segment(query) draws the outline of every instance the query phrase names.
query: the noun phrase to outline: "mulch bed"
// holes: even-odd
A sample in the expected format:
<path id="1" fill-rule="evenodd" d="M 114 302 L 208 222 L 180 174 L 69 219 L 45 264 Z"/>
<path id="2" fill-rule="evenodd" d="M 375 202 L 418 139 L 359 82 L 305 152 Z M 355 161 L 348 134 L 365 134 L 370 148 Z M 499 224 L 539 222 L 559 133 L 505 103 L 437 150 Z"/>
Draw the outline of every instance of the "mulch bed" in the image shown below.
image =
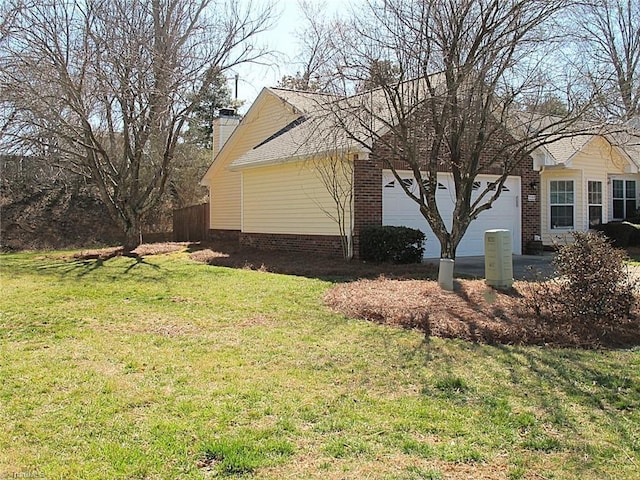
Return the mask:
<path id="1" fill-rule="evenodd" d="M 599 332 L 591 326 L 555 323 L 551 320 L 538 317 L 527 306 L 524 300 L 532 292 L 527 287 L 527 282 L 515 282 L 513 288 L 507 291 L 501 291 L 488 287 L 483 280 L 457 280 L 454 292 L 443 291 L 435 281 L 415 280 L 399 280 L 380 278 L 375 280 L 363 280 L 337 285 L 326 293 L 324 300 L 334 310 L 352 318 L 358 318 L 406 328 L 417 328 L 429 335 L 445 338 L 456 338 L 479 343 L 517 345 L 547 345 L 563 347 L 598 348 L 621 348 L 640 345 L 640 313 L 636 310 L 631 318 L 621 321 L 614 332 Z"/>
<path id="2" fill-rule="evenodd" d="M 437 271 L 431 266 L 417 264 L 407 265 L 376 264 L 359 261 L 347 261 L 337 258 L 320 255 L 304 253 L 260 250 L 253 248 L 239 246 L 237 242 L 226 242 L 204 243 L 192 245 L 190 257 L 196 261 L 222 267 L 239 268 L 324 279 L 335 281 L 348 281 L 363 278 L 376 278 L 383 274 L 388 277 L 418 279 L 435 278 Z"/>
<path id="3" fill-rule="evenodd" d="M 616 331 L 599 334 L 591 328 L 555 324 L 537 317 L 526 305 L 525 298 L 532 293 L 525 282 L 516 282 L 510 291 L 502 291 L 489 288 L 483 280 L 456 280 L 454 292 L 442 291 L 434 279 L 437 273 L 433 267 L 422 265 L 383 265 L 354 261 L 348 262 L 338 259 L 314 255 L 261 250 L 241 247 L 235 241 L 193 244 L 179 243 L 144 244 L 134 250 L 133 255 L 141 256 L 165 254 L 186 249 L 193 260 L 211 265 L 328 279 L 338 283 L 325 294 L 324 301 L 330 308 L 347 316 L 404 328 L 419 329 L 431 336 L 461 339 L 477 343 L 520 345 L 545 345 L 590 348 L 625 348 L 640 345 L 640 310 L 636 309 L 630 319 L 620 323 Z M 106 259 L 123 254 L 122 249 L 111 248 L 83 252 L 73 255 L 74 259 Z"/>

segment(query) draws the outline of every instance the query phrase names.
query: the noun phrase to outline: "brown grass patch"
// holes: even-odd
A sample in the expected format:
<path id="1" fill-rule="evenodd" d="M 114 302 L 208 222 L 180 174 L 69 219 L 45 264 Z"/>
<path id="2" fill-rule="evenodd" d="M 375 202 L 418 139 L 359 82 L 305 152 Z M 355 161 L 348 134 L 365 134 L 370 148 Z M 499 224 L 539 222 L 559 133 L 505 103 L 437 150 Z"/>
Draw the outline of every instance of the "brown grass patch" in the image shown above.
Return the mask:
<path id="1" fill-rule="evenodd" d="M 255 327 L 272 326 L 275 322 L 270 318 L 266 316 L 262 315 L 254 315 L 256 316 L 249 317 L 234 325 L 238 327 L 245 327 L 243 328 L 251 327 Z"/>
<path id="2" fill-rule="evenodd" d="M 135 322 L 127 322 L 121 323 L 117 322 L 101 323 L 95 323 L 92 327 L 96 330 L 103 331 L 115 334 L 128 334 L 132 333 L 139 334 L 151 334 L 163 337 L 172 338 L 198 334 L 202 331 L 197 325 L 190 323 L 167 323 L 162 320 L 146 319 L 147 320 L 140 319 Z"/>
<path id="3" fill-rule="evenodd" d="M 189 243 L 171 242 L 165 242 L 163 243 L 155 243 L 143 244 L 137 247 L 132 253 L 133 253 L 139 256 L 160 255 L 178 252 L 184 250 L 188 247 Z"/>
<path id="4" fill-rule="evenodd" d="M 107 260 L 123 254 L 123 249 L 120 247 L 110 247 L 108 248 L 97 249 L 89 250 L 84 250 L 73 255 L 72 254 L 72 258 L 76 260 Z"/>
<path id="5" fill-rule="evenodd" d="M 132 256 L 139 257 L 167 254 L 185 250 L 189 244 L 187 243 L 166 242 L 162 243 L 158 243 L 142 244 L 128 254 Z M 109 247 L 98 249 L 86 250 L 73 254 L 71 258 L 75 260 L 107 260 L 119 256 L 126 255 L 122 247 Z"/>
<path id="6" fill-rule="evenodd" d="M 442 460 L 428 459 L 420 459 L 404 454 L 394 453 L 372 458 L 354 458 L 338 459 L 303 453 L 297 456 L 293 462 L 278 466 L 261 469 L 257 478 L 296 478 L 334 480 L 348 480 L 380 478 L 419 478 L 406 474 L 413 469 L 419 469 L 428 472 L 439 473 L 443 476 L 434 477 L 450 480 L 495 480 L 508 478 L 508 465 L 505 457 L 499 456 L 488 462 L 474 463 L 448 462 Z"/>
<path id="7" fill-rule="evenodd" d="M 488 287 L 483 280 L 457 280 L 455 292 L 442 291 L 436 281 L 412 280 L 394 280 L 381 277 L 375 280 L 360 280 L 355 282 L 337 285 L 326 293 L 324 300 L 334 310 L 352 318 L 358 318 L 406 328 L 417 328 L 431 335 L 446 338 L 457 338 L 479 343 L 532 345 L 575 346 L 591 348 L 640 345 L 640 323 L 637 315 L 620 325 L 615 332 L 595 338 L 592 331 L 581 331 L 538 318 L 524 305 L 523 298 L 531 293 L 526 282 L 516 282 L 510 291 L 502 291 Z"/>

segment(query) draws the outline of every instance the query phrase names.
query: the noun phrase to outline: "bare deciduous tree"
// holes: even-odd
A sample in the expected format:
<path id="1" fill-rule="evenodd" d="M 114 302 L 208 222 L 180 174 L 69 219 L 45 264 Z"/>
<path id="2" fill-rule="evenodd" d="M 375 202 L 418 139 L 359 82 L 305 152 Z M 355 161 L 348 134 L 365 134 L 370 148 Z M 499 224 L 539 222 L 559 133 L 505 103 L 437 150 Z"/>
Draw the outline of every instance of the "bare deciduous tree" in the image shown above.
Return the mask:
<path id="1" fill-rule="evenodd" d="M 38 2 L 16 13 L 14 28 L 0 48 L 0 87 L 3 100 L 15 113 L 2 141 L 27 152 L 44 149 L 50 158 L 60 161 L 91 178 L 113 218 L 123 229 L 126 249 L 134 249 L 140 243 L 140 218 L 156 205 L 165 188 L 177 146 L 189 115 L 220 73 L 240 63 L 254 61 L 267 53 L 253 45 L 256 35 L 268 28 L 272 18 L 272 4 L 246 4 L 241 8 L 233 2 L 164 0 L 64 0 L 60 2 Z"/>
<path id="2" fill-rule="evenodd" d="M 0 43 L 4 42 L 14 30 L 16 17 L 22 9 L 29 7 L 21 0 L 9 0 L 11 1 L 6 1 L 0 4 Z"/>
<path id="3" fill-rule="evenodd" d="M 589 0 L 578 5 L 572 22 L 577 28 L 578 41 L 576 48 L 587 62 L 587 76 L 593 89 L 598 92 L 599 107 L 607 116 L 627 120 L 640 115 L 640 2 L 636 0 Z"/>
<path id="4" fill-rule="evenodd" d="M 312 160 L 311 166 L 317 174 L 329 195 L 333 204 L 329 209 L 320 204 L 318 205 L 330 219 L 335 222 L 338 228 L 343 258 L 349 261 L 353 256 L 353 202 L 354 188 L 353 178 L 354 166 L 352 156 L 335 142 L 334 147 L 323 153 L 323 157 Z"/>
<path id="5" fill-rule="evenodd" d="M 345 85 L 356 91 L 371 75 L 371 64 L 390 66 L 375 81 L 379 88 L 327 104 L 335 124 L 363 148 L 388 152 L 381 156 L 385 168 L 390 169 L 405 192 L 415 203 L 440 242 L 442 258 L 455 258 L 457 248 L 470 223 L 495 203 L 507 178 L 538 147 L 563 135 L 576 135 L 575 126 L 588 100 L 574 98 L 569 77 L 551 78 L 555 71 L 545 62 L 547 50 L 554 48 L 551 23 L 571 2 L 563 0 L 515 0 L 507 2 L 492 0 L 372 0 L 368 4 L 367 14 L 361 13 L 342 34 L 340 71 Z M 436 199 L 438 172 L 450 172 L 455 186 L 455 204 L 452 224 L 445 223 Z M 542 120 L 530 106 L 551 96 L 562 98 L 567 107 L 562 116 Z M 474 185 L 477 174 L 489 170 L 499 176 L 496 183 L 479 190 Z M 415 178 L 416 191 L 400 179 L 399 169 L 410 170 Z"/>
<path id="6" fill-rule="evenodd" d="M 286 75 L 279 81 L 279 87 L 305 91 L 325 91 L 330 88 L 335 73 L 331 70 L 334 58 L 337 54 L 334 38 L 335 33 L 339 26 L 338 22 L 331 19 L 326 15 L 326 4 L 313 2 L 306 0 L 297 0 L 298 8 L 302 18 L 299 26 L 295 33 L 298 43 L 298 52 L 293 62 L 301 68 L 295 75 Z"/>

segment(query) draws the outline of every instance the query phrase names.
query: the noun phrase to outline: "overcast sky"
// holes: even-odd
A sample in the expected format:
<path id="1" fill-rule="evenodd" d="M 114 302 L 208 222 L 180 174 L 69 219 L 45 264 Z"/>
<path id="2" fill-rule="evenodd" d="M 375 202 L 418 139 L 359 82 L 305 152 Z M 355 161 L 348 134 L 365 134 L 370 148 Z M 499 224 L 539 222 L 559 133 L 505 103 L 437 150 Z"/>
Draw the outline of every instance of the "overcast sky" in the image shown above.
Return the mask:
<path id="1" fill-rule="evenodd" d="M 241 113 L 246 113 L 250 105 L 264 87 L 276 86 L 282 76 L 296 73 L 295 57 L 297 52 L 296 45 L 297 40 L 293 34 L 299 24 L 300 15 L 296 0 L 278 0 L 277 9 L 282 13 L 274 28 L 262 35 L 259 41 L 268 44 L 271 49 L 276 50 L 281 54 L 278 63 L 270 66 L 252 65 L 245 65 L 236 69 L 232 72 L 228 72 L 229 84 L 233 91 L 234 85 L 233 76 L 237 72 L 239 76 L 238 95 L 239 99 L 245 100 L 245 104 L 241 109 Z M 310 0 L 318 3 L 326 5 L 328 11 L 331 15 L 335 13 L 346 12 L 348 8 L 348 0 Z M 261 0 L 253 0 L 255 5 Z"/>

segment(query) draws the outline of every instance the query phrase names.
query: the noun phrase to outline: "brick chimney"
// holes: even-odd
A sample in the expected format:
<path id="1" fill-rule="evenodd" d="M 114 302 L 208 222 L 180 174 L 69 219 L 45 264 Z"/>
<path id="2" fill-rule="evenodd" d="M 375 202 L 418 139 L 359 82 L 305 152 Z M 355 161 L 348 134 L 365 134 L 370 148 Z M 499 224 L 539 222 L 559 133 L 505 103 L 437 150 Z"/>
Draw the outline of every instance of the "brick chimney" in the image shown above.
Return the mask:
<path id="1" fill-rule="evenodd" d="M 240 116 L 237 115 L 235 109 L 229 108 L 223 108 L 219 110 L 218 115 L 213 121 L 213 156 L 215 157 L 226 142 L 240 121 Z"/>

